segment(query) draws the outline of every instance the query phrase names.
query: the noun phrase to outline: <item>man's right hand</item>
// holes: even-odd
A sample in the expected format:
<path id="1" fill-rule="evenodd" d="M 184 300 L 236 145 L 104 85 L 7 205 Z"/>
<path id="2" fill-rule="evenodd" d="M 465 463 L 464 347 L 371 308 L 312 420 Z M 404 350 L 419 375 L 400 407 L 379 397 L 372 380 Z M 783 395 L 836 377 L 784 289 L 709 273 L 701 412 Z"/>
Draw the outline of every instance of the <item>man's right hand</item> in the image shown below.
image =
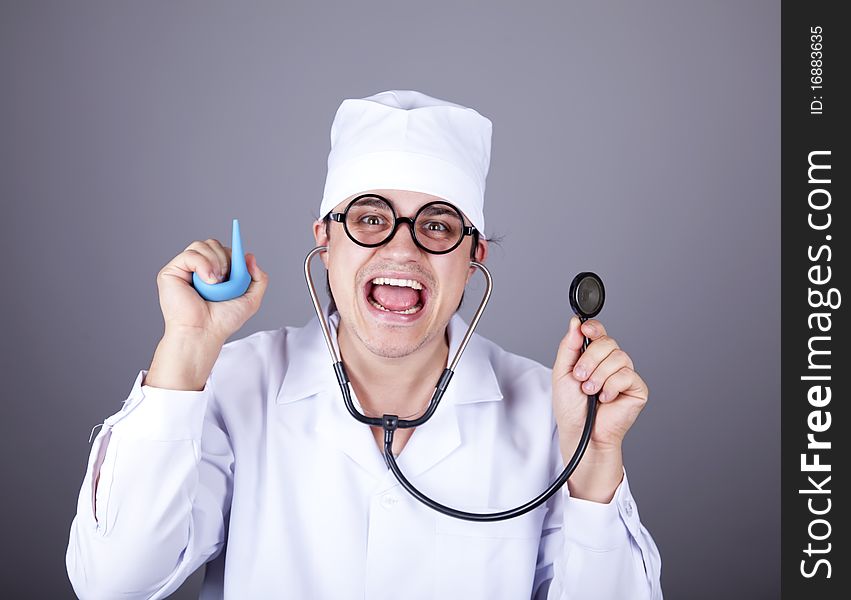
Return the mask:
<path id="1" fill-rule="evenodd" d="M 218 240 L 210 238 L 205 241 L 195 241 L 160 270 L 156 279 L 159 291 L 159 299 L 165 325 L 165 332 L 155 354 L 144 384 L 176 390 L 202 390 L 222 345 L 235 332 L 258 311 L 268 284 L 268 275 L 258 267 L 255 255 L 245 254 L 246 264 L 252 280 L 244 295 L 227 301 L 211 302 L 200 296 L 192 284 L 192 273 L 197 272 L 199 277 L 210 284 L 225 280 L 230 269 L 231 249 L 222 245 Z"/>

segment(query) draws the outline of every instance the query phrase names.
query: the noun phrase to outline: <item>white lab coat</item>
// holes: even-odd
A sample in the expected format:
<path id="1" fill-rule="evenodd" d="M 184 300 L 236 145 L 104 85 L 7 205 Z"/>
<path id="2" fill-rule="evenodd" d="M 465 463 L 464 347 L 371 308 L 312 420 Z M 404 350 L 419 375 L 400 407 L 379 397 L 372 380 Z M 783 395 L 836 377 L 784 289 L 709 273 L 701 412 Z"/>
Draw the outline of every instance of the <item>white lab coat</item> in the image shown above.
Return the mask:
<path id="1" fill-rule="evenodd" d="M 651 536 L 642 525 L 625 476 L 609 505 L 569 497 L 566 486 L 543 506 L 519 518 L 493 523 L 477 523 L 454 519 L 427 508 L 404 491 L 387 468 L 370 429 L 347 414 L 318 322 L 315 318 L 305 327 L 262 331 L 225 344 L 202 391 L 176 391 L 144 386 L 145 369 L 140 372 L 121 410 L 106 419 L 93 443 L 70 532 L 65 564 L 72 584 L 80 598 L 165 598 L 208 561 L 201 597 L 205 600 L 281 598 L 346 600 L 351 599 L 660 599 L 660 557 Z M 428 423 L 416 429 L 397 460 L 403 472 L 418 487 L 439 502 L 463 509 L 489 512 L 519 505 L 543 491 L 562 468 L 551 404 L 551 371 L 538 363 L 507 352 L 477 334 L 470 341 L 440 406 Z M 466 330 L 466 323 L 456 314 L 448 327 L 451 357 Z M 334 341 L 339 314 L 330 317 Z M 99 470 L 100 478 L 95 498 L 92 485 Z"/>

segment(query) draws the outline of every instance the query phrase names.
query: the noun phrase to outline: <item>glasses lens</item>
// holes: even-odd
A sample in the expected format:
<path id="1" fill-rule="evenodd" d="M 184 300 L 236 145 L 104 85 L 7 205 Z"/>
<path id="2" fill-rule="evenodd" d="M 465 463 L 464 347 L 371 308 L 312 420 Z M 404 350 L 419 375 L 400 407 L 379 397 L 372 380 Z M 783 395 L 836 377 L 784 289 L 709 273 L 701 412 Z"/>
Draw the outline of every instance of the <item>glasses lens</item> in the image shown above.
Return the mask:
<path id="1" fill-rule="evenodd" d="M 451 249 L 458 244 L 463 236 L 463 222 L 459 212 L 453 206 L 446 203 L 435 203 L 424 207 L 417 216 L 414 225 L 415 234 L 421 245 L 434 252 L 443 252 Z"/>
<path id="2" fill-rule="evenodd" d="M 380 198 L 367 196 L 358 200 L 349 207 L 346 216 L 345 225 L 349 234 L 360 243 L 370 245 L 380 244 L 389 236 L 394 224 L 394 215 L 392 209 L 388 203 Z"/>

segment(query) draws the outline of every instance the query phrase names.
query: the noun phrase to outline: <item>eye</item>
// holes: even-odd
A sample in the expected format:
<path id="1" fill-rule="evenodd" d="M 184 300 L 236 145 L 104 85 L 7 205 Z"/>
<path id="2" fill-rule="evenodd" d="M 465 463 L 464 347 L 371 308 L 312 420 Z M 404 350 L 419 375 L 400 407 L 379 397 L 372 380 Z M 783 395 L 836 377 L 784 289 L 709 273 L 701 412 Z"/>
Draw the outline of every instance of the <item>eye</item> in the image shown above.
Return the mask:
<path id="1" fill-rule="evenodd" d="M 364 215 L 360 220 L 360 222 L 366 225 L 379 225 L 383 224 L 384 220 L 380 216 L 374 215 Z"/>
<path id="2" fill-rule="evenodd" d="M 430 221 L 424 224 L 424 228 L 429 231 L 438 232 L 444 232 L 448 230 L 447 226 L 444 223 L 436 221 Z"/>

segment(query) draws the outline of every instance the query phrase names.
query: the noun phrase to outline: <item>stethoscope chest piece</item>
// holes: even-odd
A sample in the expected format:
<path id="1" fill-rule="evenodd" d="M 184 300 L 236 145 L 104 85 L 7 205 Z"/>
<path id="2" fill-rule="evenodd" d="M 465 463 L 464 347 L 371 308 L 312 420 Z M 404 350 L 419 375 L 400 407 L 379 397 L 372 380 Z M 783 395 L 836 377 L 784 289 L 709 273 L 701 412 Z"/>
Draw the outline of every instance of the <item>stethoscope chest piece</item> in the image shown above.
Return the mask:
<path id="1" fill-rule="evenodd" d="M 602 308 L 605 298 L 605 290 L 601 278 L 593 272 L 581 272 L 572 280 L 569 290 L 569 301 L 572 309 L 576 315 L 580 317 L 583 321 L 592 318 L 598 314 Z"/>

